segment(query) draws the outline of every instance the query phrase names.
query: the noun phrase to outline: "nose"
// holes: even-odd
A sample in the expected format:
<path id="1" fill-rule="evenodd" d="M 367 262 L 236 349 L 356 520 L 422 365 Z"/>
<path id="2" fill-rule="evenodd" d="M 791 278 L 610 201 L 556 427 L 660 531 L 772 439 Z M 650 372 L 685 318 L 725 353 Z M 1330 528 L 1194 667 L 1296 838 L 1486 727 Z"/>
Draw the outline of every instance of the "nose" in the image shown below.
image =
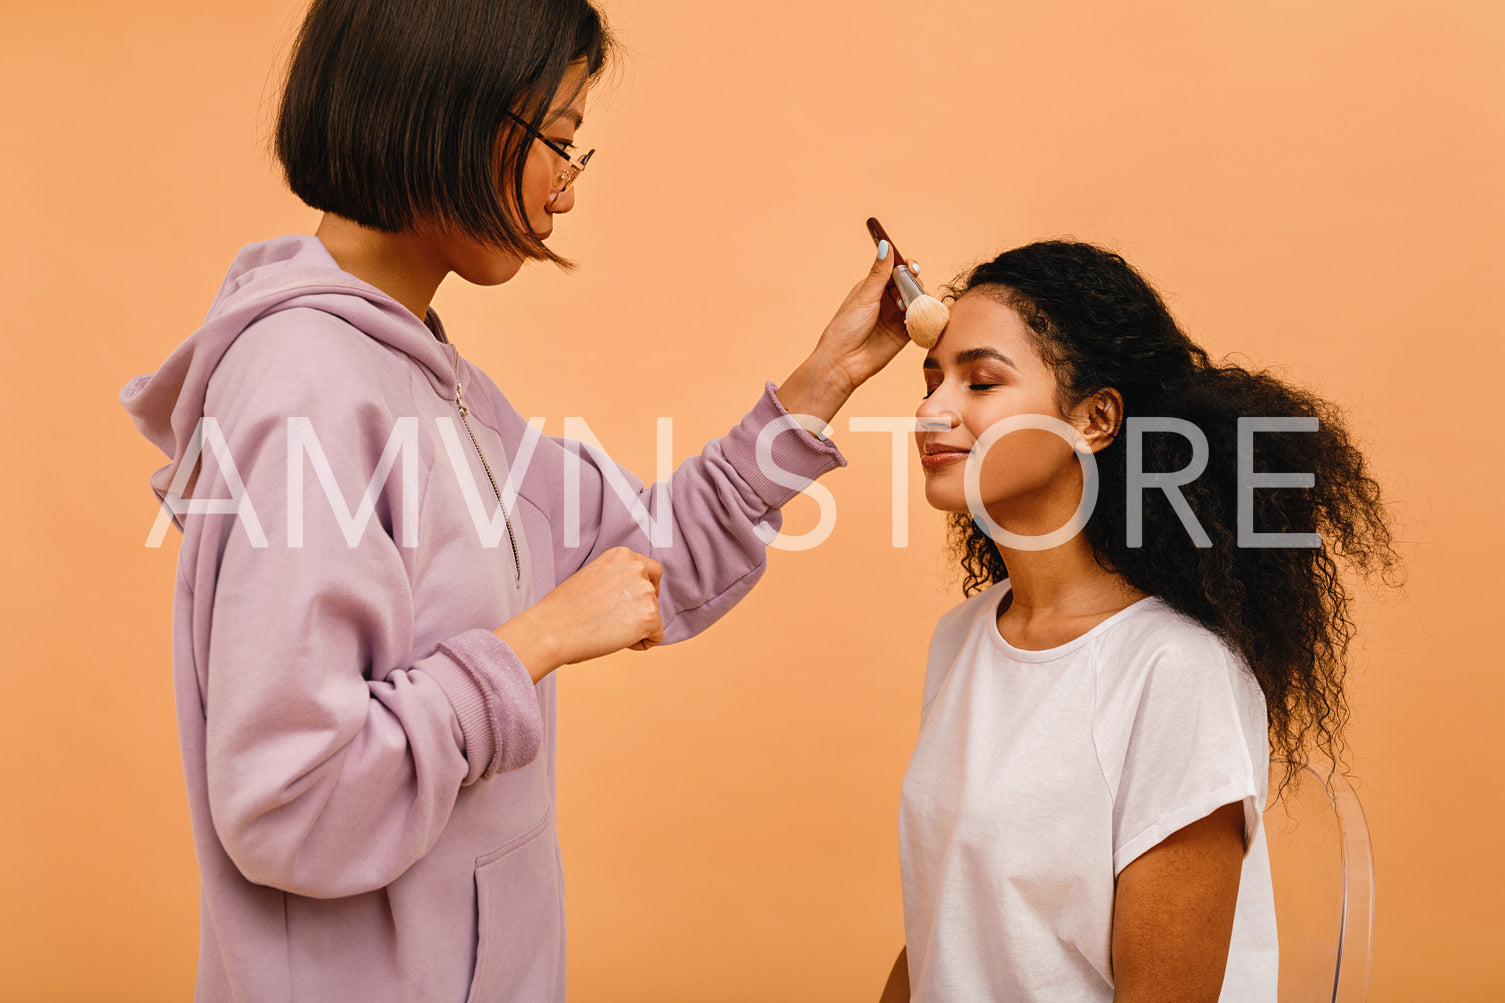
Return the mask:
<path id="1" fill-rule="evenodd" d="M 575 201 L 575 186 L 572 186 L 565 191 L 552 193 L 547 203 L 548 211 L 552 214 L 568 213 L 573 209 Z"/>
<path id="2" fill-rule="evenodd" d="M 949 431 L 961 425 L 959 416 L 948 406 L 938 392 L 921 401 L 916 411 L 917 426 L 914 435 L 918 449 L 923 453 L 929 435 Z"/>
<path id="3" fill-rule="evenodd" d="M 958 426 L 960 422 L 959 416 L 946 401 L 939 390 L 922 400 L 915 413 L 916 417 L 922 425 L 926 426 L 924 431 L 947 431 Z"/>

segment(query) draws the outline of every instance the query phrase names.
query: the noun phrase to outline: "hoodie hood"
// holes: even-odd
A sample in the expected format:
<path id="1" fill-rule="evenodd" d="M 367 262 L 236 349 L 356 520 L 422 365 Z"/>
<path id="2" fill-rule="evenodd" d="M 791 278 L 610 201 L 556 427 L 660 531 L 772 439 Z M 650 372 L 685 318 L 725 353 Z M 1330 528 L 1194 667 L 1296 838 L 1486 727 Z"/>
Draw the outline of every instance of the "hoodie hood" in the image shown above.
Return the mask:
<path id="1" fill-rule="evenodd" d="M 411 357 L 428 377 L 438 396 L 453 400 L 455 349 L 434 336 L 442 328 L 431 311 L 432 330 L 388 294 L 342 271 L 319 240 L 314 236 L 291 235 L 245 246 L 236 257 L 201 327 L 186 339 L 155 372 L 135 377 L 122 388 L 119 399 L 142 433 L 172 460 L 152 475 L 151 484 L 160 499 L 165 496 L 202 417 L 209 380 L 229 347 L 254 322 L 271 314 L 293 308 L 313 308 L 345 320 L 366 335 Z"/>

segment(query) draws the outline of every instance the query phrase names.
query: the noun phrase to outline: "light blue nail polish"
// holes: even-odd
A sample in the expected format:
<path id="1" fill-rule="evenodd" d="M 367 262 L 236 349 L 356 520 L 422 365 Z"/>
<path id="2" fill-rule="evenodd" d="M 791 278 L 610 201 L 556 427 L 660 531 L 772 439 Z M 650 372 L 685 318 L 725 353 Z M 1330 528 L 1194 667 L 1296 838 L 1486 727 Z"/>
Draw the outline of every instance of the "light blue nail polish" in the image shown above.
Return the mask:
<path id="1" fill-rule="evenodd" d="M 889 244 L 887 240 L 881 240 L 877 249 L 877 259 L 881 261 L 885 260 L 889 252 Z"/>

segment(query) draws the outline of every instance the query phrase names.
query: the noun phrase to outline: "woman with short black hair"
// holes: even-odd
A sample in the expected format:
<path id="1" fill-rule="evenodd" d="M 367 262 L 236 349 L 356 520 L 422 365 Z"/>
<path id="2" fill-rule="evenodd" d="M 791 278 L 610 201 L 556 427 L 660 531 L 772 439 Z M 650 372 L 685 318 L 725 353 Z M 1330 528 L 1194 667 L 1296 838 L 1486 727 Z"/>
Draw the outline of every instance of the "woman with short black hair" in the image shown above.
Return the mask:
<path id="1" fill-rule="evenodd" d="M 199 1000 L 564 1000 L 564 899 L 554 813 L 554 669 L 568 663 L 693 636 L 745 595 L 765 569 L 765 545 L 795 487 L 844 462 L 834 445 L 803 430 L 790 413 L 826 419 L 906 343 L 900 315 L 884 294 L 892 259 L 882 250 L 803 363 L 777 389 L 769 383 L 743 421 L 659 485 L 645 485 L 595 450 L 539 434 L 453 345 L 429 302 L 448 273 L 487 286 L 511 280 L 526 259 L 565 264 L 545 244 L 555 214 L 571 211 L 589 154 L 573 148 L 589 88 L 612 50 L 609 32 L 588 0 L 315 0 L 302 27 L 284 93 L 276 143 L 291 188 L 324 215 L 315 236 L 282 236 L 241 250 L 204 324 L 154 374 L 131 381 L 121 396 L 143 432 L 172 458 L 152 484 L 183 532 L 173 626 L 176 702 L 202 890 L 202 936 L 196 995 Z"/>
<path id="2" fill-rule="evenodd" d="M 555 198 L 561 198 L 590 154 L 576 157 L 569 147 L 580 120 L 585 88 L 599 77 L 613 53 L 614 40 L 598 11 L 589 2 L 507 3 L 450 3 L 421 8 L 406 0 L 315 0 L 301 26 L 282 95 L 274 145 L 291 191 L 313 208 L 380 232 L 397 233 L 419 225 L 461 232 L 522 259 L 566 263 L 549 249 L 522 209 L 531 203 L 523 188 L 529 161 L 540 161 L 533 144 L 548 126 L 559 159 Z M 563 97 L 559 119 L 549 119 L 550 97 Z"/>

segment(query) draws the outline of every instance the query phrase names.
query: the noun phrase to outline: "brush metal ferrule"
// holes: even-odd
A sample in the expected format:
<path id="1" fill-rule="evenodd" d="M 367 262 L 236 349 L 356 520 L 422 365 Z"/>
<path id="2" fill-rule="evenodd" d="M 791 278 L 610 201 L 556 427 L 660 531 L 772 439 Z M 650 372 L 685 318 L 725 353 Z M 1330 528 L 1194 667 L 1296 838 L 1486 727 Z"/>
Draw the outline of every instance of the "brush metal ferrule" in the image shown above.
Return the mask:
<path id="1" fill-rule="evenodd" d="M 911 304 L 924 293 L 918 282 L 905 265 L 897 265 L 893 272 L 893 281 L 900 295 L 903 307 L 907 311 Z"/>

